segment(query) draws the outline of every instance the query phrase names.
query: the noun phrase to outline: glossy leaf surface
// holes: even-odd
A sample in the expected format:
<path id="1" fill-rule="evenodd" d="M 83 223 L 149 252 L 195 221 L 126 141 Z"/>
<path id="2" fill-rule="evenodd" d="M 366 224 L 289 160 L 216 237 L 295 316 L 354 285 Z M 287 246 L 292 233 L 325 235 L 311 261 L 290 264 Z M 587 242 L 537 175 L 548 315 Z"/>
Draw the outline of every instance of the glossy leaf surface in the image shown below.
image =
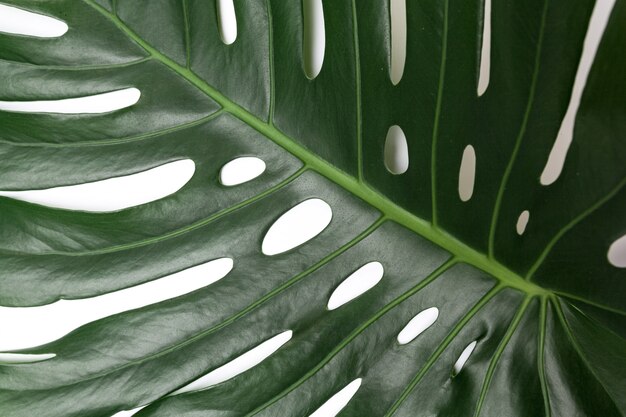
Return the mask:
<path id="1" fill-rule="evenodd" d="M 182 159 L 195 162 L 193 177 L 179 190 L 155 201 L 111 212 L 72 211 L 0 196 L 0 315 L 9 321 L 13 311 L 109 294 L 221 258 L 233 259 L 233 271 L 212 284 L 179 296 L 93 321 L 48 344 L 0 354 L 0 415 L 8 417 L 112 416 L 121 411 L 137 409 L 135 416 L 309 416 L 347 386 L 359 388 L 339 414 L 343 416 L 623 416 L 626 412 L 626 270 L 609 263 L 608 248 L 626 233 L 626 54 L 626 1 L 616 1 L 582 93 L 573 138 L 560 178 L 546 187 L 539 180 L 568 106 L 594 1 L 532 0 L 490 4 L 489 85 L 477 96 L 484 22 L 484 2 L 460 0 L 406 1 L 406 51 L 401 81 L 391 83 L 390 2 L 377 0 L 323 0 L 325 45 L 322 68 L 313 80 L 304 74 L 303 2 L 292 0 L 235 0 L 236 40 L 224 43 L 216 0 L 1 0 L 10 5 L 66 22 L 69 30 L 61 36 L 44 38 L 0 32 L 0 102 L 64 100 L 135 88 L 142 92 L 137 103 L 113 111 L 69 114 L 0 110 L 0 191 L 17 191 L 69 186 L 135 174 Z M 288 210 L 309 199 L 322 199 L 332 210 L 331 222 L 304 245 L 269 256 L 260 250 L 267 231 Z M 175 392 L 282 333 L 290 337 L 263 361 L 236 377 L 198 391 Z M 329 297 L 347 277 L 374 260 L 385 268 L 381 281 L 339 308 L 328 310 Z M 398 125 L 405 136 L 409 163 L 406 172 L 394 176 L 384 164 L 385 141 L 389 127 Z M 266 165 L 259 175 L 233 187 L 220 183 L 221 167 L 243 156 L 259 158 Z M 404 345 L 396 337 L 419 312 L 438 308 L 437 320 Z M 463 152 L 469 144 L 475 153 L 472 191 L 463 202 L 459 196 L 459 173 Z M 532 213 L 521 235 L 515 230 L 521 212 Z"/>

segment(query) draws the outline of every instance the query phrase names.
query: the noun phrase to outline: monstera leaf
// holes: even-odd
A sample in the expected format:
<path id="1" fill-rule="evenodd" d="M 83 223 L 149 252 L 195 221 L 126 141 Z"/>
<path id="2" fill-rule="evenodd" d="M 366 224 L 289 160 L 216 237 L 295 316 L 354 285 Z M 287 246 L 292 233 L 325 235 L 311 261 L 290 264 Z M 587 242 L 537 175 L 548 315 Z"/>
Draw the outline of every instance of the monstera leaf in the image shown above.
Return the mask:
<path id="1" fill-rule="evenodd" d="M 162 301 L 101 318 L 40 346 L 5 349 L 0 364 L 0 413 L 3 417 L 108 416 L 130 409 L 138 416 L 308 416 L 340 392 L 354 393 L 339 414 L 343 416 L 626 416 L 626 272 L 606 254 L 626 231 L 626 99 L 626 1 L 616 1 L 580 98 L 572 141 L 557 179 L 544 182 L 541 176 L 567 113 L 594 1 L 586 0 L 477 1 L 433 0 L 406 1 L 406 63 L 398 85 L 390 81 L 392 47 L 389 2 L 381 0 L 324 0 L 325 55 L 320 74 L 312 79 L 305 74 L 303 6 L 299 0 L 235 0 L 238 35 L 231 45 L 222 41 L 218 8 L 214 0 L 2 0 L 7 4 L 68 23 L 69 31 L 57 37 L 0 34 L 1 123 L 0 206 L 0 304 L 7 315 L 40 311 L 41 306 L 89 302 L 123 289 L 139 290 L 177 272 L 231 258 L 232 269 L 224 278 L 191 292 L 165 295 Z M 194 176 L 179 191 L 147 204 L 104 212 L 53 207 L 21 200 L 20 191 L 75 185 L 130 175 L 182 160 L 194 161 Z M 307 200 L 327 205 L 333 217 L 322 232 L 290 250 L 268 252 L 262 247 L 269 229 L 290 209 Z M 135 104 L 113 111 L 59 113 L 44 107 L 54 101 L 136 89 L 142 94 Z M 203 377 L 257 347 L 278 341 L 272 354 L 247 371 L 213 385 Z M 260 177 L 229 187 L 219 179 L 222 167 L 241 156 L 261 159 L 267 167 Z M 385 270 L 381 280 L 364 293 L 341 306 L 329 306 L 329 299 L 346 279 L 345 289 L 365 275 L 352 274 L 364 267 Z M 405 146 L 400 129 L 406 139 L 409 165 L 386 168 L 384 150 Z M 459 197 L 459 170 L 466 165 L 474 187 Z M 477 93 L 480 68 L 489 62 L 489 82 Z M 419 330 L 404 326 L 427 315 Z M 21 102 L 38 102 L 37 110 L 25 111 Z"/>

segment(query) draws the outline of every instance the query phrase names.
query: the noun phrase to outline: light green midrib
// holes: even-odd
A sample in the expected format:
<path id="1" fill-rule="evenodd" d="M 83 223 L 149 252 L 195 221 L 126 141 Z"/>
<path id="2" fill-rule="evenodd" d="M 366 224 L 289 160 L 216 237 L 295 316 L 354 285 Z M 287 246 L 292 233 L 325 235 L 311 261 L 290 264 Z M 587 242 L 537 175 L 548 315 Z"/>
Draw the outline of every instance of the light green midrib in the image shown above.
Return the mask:
<path id="1" fill-rule="evenodd" d="M 113 22 L 125 34 L 148 52 L 152 57 L 165 65 L 202 91 L 219 104 L 223 109 L 253 128 L 301 160 L 310 169 L 329 179 L 377 209 L 388 219 L 409 229 L 453 254 L 459 261 L 469 264 L 493 276 L 503 284 L 531 295 L 551 294 L 548 290 L 544 289 L 525 279 L 498 262 L 490 259 L 484 254 L 475 250 L 443 230 L 403 209 L 367 185 L 326 161 L 301 145 L 271 124 L 262 120 L 231 100 L 215 88 L 208 84 L 189 69 L 182 66 L 153 47 L 129 28 L 117 17 L 92 0 L 84 0 L 90 5 Z"/>

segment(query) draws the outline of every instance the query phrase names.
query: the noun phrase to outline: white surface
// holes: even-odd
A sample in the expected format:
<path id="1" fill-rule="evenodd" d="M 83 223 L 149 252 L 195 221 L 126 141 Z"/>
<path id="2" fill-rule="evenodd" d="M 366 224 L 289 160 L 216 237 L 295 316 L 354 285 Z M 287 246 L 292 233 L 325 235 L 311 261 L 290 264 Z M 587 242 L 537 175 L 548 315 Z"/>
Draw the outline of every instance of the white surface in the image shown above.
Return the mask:
<path id="1" fill-rule="evenodd" d="M 0 352 L 0 364 L 35 363 L 53 358 L 57 355 L 52 353 L 42 354 L 30 354 L 8 353 L 4 353 Z"/>
<path id="2" fill-rule="evenodd" d="M 363 380 L 359 378 L 349 384 L 324 403 L 320 408 L 310 415 L 310 417 L 334 417 L 344 408 L 359 389 Z"/>
<path id="3" fill-rule="evenodd" d="M 395 175 L 402 174 L 408 170 L 409 164 L 408 144 L 403 130 L 398 125 L 394 125 L 389 128 L 386 138 L 384 149 L 384 162 L 388 171 Z"/>
<path id="4" fill-rule="evenodd" d="M 94 114 L 110 112 L 129 107 L 137 103 L 142 93 L 136 88 L 127 88 L 121 90 L 81 97 L 53 100 L 27 101 L 0 101 L 0 110 L 14 112 L 37 113 L 85 114 Z"/>
<path id="5" fill-rule="evenodd" d="M 262 252 L 266 255 L 270 256 L 280 254 L 292 249 L 305 243 L 313 238 L 323 231 L 328 225 L 332 218 L 332 209 L 324 200 L 313 198 L 304 201 L 300 203 L 288 210 L 275 221 L 266 234 L 263 240 L 262 247 Z"/>
<path id="6" fill-rule="evenodd" d="M 139 173 L 88 183 L 38 190 L 10 191 L 0 191 L 0 196 L 3 196 L 55 208 L 95 212 L 110 212 L 136 206 L 163 198 L 174 193 L 184 186 L 191 178 L 195 170 L 195 164 L 190 159 L 168 163 Z"/>
<path id="7" fill-rule="evenodd" d="M 188 392 L 202 390 L 230 379 L 252 368 L 260 363 L 279 349 L 291 339 L 293 332 L 288 330 L 269 339 L 252 349 L 222 366 L 212 371 L 204 376 L 177 390 L 170 395 L 176 395 Z"/>
<path id="8" fill-rule="evenodd" d="M 382 279 L 384 272 L 384 268 L 380 262 L 369 262 L 354 272 L 337 287 L 330 297 L 327 307 L 330 311 L 336 309 L 359 296 L 375 286 Z"/>
<path id="9" fill-rule="evenodd" d="M 489 85 L 491 65 L 491 12 L 492 0 L 484 0 L 484 8 L 483 29 L 480 62 L 479 79 L 477 87 L 477 95 L 480 97 L 485 93 Z"/>
<path id="10" fill-rule="evenodd" d="M 156 280 L 128 288 L 95 297 L 73 300 L 61 300 L 48 305 L 32 307 L 0 307 L 0 352 L 15 350 L 38 346 L 58 339 L 76 328 L 99 319 L 183 295 L 207 286 L 226 276 L 234 266 L 231 258 L 220 258 Z"/>
<path id="11" fill-rule="evenodd" d="M 529 221 L 530 213 L 528 210 L 524 210 L 520 215 L 516 224 L 516 231 L 518 235 L 522 235 L 525 231 L 528 223 Z"/>
<path id="12" fill-rule="evenodd" d="M 233 0 L 218 0 L 217 5 L 220 34 L 223 42 L 227 45 L 234 43 L 237 37 L 237 20 Z"/>
<path id="13" fill-rule="evenodd" d="M 463 153 L 459 171 L 458 190 L 460 201 L 466 202 L 470 200 L 473 194 L 475 181 L 476 161 L 476 156 L 475 151 L 472 145 L 467 145 Z"/>
<path id="14" fill-rule="evenodd" d="M 609 248 L 607 256 L 610 263 L 614 266 L 620 268 L 626 268 L 626 235 L 625 235 L 613 242 Z"/>
<path id="15" fill-rule="evenodd" d="M 406 56 L 406 33 L 407 29 L 406 16 L 406 0 L 390 0 L 391 27 L 391 64 L 390 79 L 392 84 L 396 85 L 401 81 L 404 71 Z"/>
<path id="16" fill-rule="evenodd" d="M 0 32 L 21 35 L 25 35 L 44 38 L 60 37 L 68 31 L 68 25 L 64 22 L 58 19 L 24 10 L 18 8 L 0 4 Z"/>
<path id="17" fill-rule="evenodd" d="M 464 349 L 459 357 L 455 363 L 453 367 L 453 375 L 457 375 L 460 373 L 476 346 L 477 342 L 473 341 Z"/>
<path id="18" fill-rule="evenodd" d="M 315 79 L 319 74 L 322 68 L 325 54 L 325 43 L 326 43 L 324 18 L 322 0 L 304 0 L 303 4 L 304 26 L 304 43 L 303 48 L 304 68 L 306 76 L 310 79 Z"/>
<path id="19" fill-rule="evenodd" d="M 556 139 L 540 178 L 540 184 L 549 185 L 558 179 L 563 167 L 573 136 L 575 121 L 583 91 L 601 39 L 616 0 L 596 0 L 585 39 L 582 56 L 578 68 L 568 108 L 563 120 Z"/>
<path id="20" fill-rule="evenodd" d="M 220 182 L 226 186 L 232 186 L 241 184 L 250 181 L 263 173 L 266 169 L 266 165 L 264 161 L 256 157 L 239 157 L 229 162 L 223 166 L 220 172 Z"/>
<path id="21" fill-rule="evenodd" d="M 397 337 L 399 344 L 403 345 L 412 341 L 427 329 L 435 323 L 439 315 L 439 311 L 437 307 L 431 307 L 420 312 L 410 320 Z"/>
<path id="22" fill-rule="evenodd" d="M 134 415 L 142 409 L 146 407 L 147 406 L 141 406 L 143 407 L 138 407 L 131 410 L 127 410 L 121 411 L 117 413 L 110 417 L 130 417 Z"/>

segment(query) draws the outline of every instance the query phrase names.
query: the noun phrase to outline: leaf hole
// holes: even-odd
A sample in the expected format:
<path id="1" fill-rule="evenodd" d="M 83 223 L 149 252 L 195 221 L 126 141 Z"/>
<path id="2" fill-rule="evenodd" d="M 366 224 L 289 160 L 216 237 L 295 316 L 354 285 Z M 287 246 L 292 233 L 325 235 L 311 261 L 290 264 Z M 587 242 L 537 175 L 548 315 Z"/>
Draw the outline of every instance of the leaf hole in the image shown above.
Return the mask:
<path id="1" fill-rule="evenodd" d="M 404 70 L 406 58 L 406 40 L 407 32 L 406 9 L 406 0 L 390 0 L 391 27 L 391 64 L 390 79 L 393 85 L 397 85 L 401 81 Z"/>
<path id="2" fill-rule="evenodd" d="M 139 407 L 129 410 L 125 410 L 118 412 L 110 417 L 131 417 L 147 406 L 141 406 L 143 407 Z"/>
<path id="3" fill-rule="evenodd" d="M 240 157 L 235 159 L 234 159 L 223 166 L 220 172 L 220 182 L 226 186 L 235 186 L 252 180 L 261 175 L 266 170 L 266 165 L 264 161 L 256 157 Z"/>
<path id="4" fill-rule="evenodd" d="M 382 279 L 384 272 L 384 268 L 380 262 L 369 262 L 354 272 L 337 287 L 329 299 L 327 309 L 333 310 L 338 308 L 366 292 L 375 286 Z"/>
<path id="5" fill-rule="evenodd" d="M 171 275 L 128 288 L 89 298 L 58 301 L 48 305 L 32 307 L 0 307 L 0 332 L 3 336 L 0 340 L 0 351 L 11 351 L 39 345 L 53 341 L 86 324 L 105 317 L 153 304 L 190 293 L 214 283 L 227 275 L 233 269 L 233 260 L 229 258 L 221 258 L 195 266 Z"/>
<path id="6" fill-rule="evenodd" d="M 0 364 L 17 364 L 34 363 L 43 361 L 51 359 L 57 356 L 52 353 L 40 354 L 32 354 L 10 353 L 4 353 L 0 352 Z"/>
<path id="7" fill-rule="evenodd" d="M 516 230 L 518 235 L 523 235 L 526 229 L 529 220 L 530 214 L 529 210 L 524 210 L 519 216 L 516 225 Z"/>
<path id="8" fill-rule="evenodd" d="M 129 107 L 137 103 L 142 93 L 136 88 L 127 88 L 120 90 L 82 97 L 53 100 L 27 101 L 0 101 L 0 110 L 11 112 L 30 113 L 47 113 L 70 114 L 95 114 L 111 112 Z"/>
<path id="9" fill-rule="evenodd" d="M 218 18 L 218 23 L 220 35 L 222 42 L 227 45 L 230 45 L 234 43 L 237 37 L 237 30 L 238 32 L 236 14 L 233 0 L 218 0 L 217 4 Z"/>
<path id="10" fill-rule="evenodd" d="M 463 152 L 459 171 L 458 188 L 459 197 L 461 201 L 466 202 L 470 200 L 473 194 L 475 181 L 476 159 L 475 151 L 472 145 L 467 145 Z"/>
<path id="11" fill-rule="evenodd" d="M 575 78 L 569 104 L 545 166 L 540 178 L 540 184 L 547 186 L 555 182 L 561 174 L 570 145 L 572 141 L 576 116 L 591 67 L 614 5 L 616 0 L 597 0 L 593 9 L 583 46 L 583 50 Z"/>
<path id="12" fill-rule="evenodd" d="M 53 38 L 63 36 L 68 30 L 68 25 L 64 22 L 58 19 L 11 6 L 0 4 L 0 32 L 18 35 L 22 35 L 43 38 Z"/>
<path id="13" fill-rule="evenodd" d="M 324 14 L 322 0 L 303 0 L 304 35 L 303 40 L 304 70 L 307 77 L 312 80 L 318 76 L 322 68 L 325 52 L 325 45 L 326 44 Z"/>
<path id="14" fill-rule="evenodd" d="M 420 312 L 412 318 L 397 336 L 397 340 L 400 345 L 404 345 L 411 342 L 436 322 L 439 314 L 439 309 L 436 307 L 431 307 Z"/>
<path id="15" fill-rule="evenodd" d="M 609 248 L 607 255 L 609 262 L 614 266 L 620 268 L 626 268 L 626 235 L 625 235 L 613 242 Z"/>
<path id="16" fill-rule="evenodd" d="M 386 167 L 389 172 L 395 175 L 403 174 L 408 170 L 409 164 L 408 144 L 403 130 L 398 125 L 393 125 L 388 130 L 385 142 L 384 151 L 384 162 Z"/>
<path id="17" fill-rule="evenodd" d="M 332 209 L 326 202 L 320 199 L 313 198 L 304 201 L 291 208 L 275 221 L 269 229 L 264 238 L 262 244 L 262 252 L 266 255 L 270 256 L 280 254 L 290 250 L 307 242 L 315 237 L 319 234 L 329 225 L 332 218 Z"/>
<path id="18" fill-rule="evenodd" d="M 170 394 L 171 396 L 189 392 L 202 390 L 226 381 L 239 375 L 259 364 L 270 356 L 288 342 L 292 338 L 293 332 L 289 330 L 276 335 L 236 358 L 179 389 Z"/>
<path id="19" fill-rule="evenodd" d="M 3 196 L 49 207 L 90 212 L 111 212 L 141 205 L 164 198 L 180 190 L 193 176 L 195 169 L 194 161 L 187 159 L 168 163 L 145 171 L 125 176 L 112 178 L 88 183 L 37 190 L 9 191 L 0 191 L 0 196 Z"/>
<path id="20" fill-rule="evenodd" d="M 473 341 L 464 349 L 459 357 L 453 366 L 452 377 L 457 376 L 461 371 L 476 347 L 477 342 Z"/>
<path id="21" fill-rule="evenodd" d="M 334 395 L 312 414 L 308 417 L 336 417 L 342 409 L 346 406 L 359 389 L 363 380 L 359 378 L 350 383 Z"/>
<path id="22" fill-rule="evenodd" d="M 485 93 L 488 87 L 490 79 L 491 55 L 491 12 L 492 0 L 484 0 L 483 19 L 483 25 L 482 42 L 480 56 L 480 61 L 479 76 L 477 88 L 477 95 L 480 97 Z"/>

